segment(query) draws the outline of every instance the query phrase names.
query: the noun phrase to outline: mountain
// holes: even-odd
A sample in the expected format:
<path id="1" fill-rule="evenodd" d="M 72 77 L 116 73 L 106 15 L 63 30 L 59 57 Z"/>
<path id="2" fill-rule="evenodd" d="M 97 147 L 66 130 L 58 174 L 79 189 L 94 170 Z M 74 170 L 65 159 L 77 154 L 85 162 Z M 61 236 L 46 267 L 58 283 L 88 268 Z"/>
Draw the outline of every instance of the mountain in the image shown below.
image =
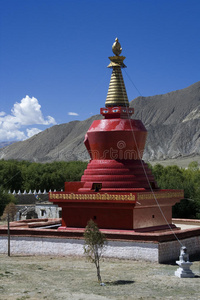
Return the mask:
<path id="1" fill-rule="evenodd" d="M 85 135 L 90 126 L 95 119 L 100 119 L 102 115 L 97 115 L 83 121 L 74 121 L 67 123 L 53 126 L 43 131 L 24 141 L 16 142 L 16 143 L 1 149 L 0 150 L 0 159 L 10 159 L 25 160 L 37 162 L 50 162 L 60 160 L 85 160 L 90 159 L 83 142 Z"/>
<path id="2" fill-rule="evenodd" d="M 184 89 L 175 91 L 165 94 L 146 97 L 138 97 L 130 102 L 130 106 L 134 107 L 135 113 L 132 118 L 142 120 L 148 131 L 148 136 L 143 159 L 147 161 L 156 161 L 193 156 L 200 156 L 200 82 L 198 82 Z M 57 160 L 88 160 L 89 156 L 83 143 L 85 134 L 94 120 L 103 118 L 100 114 L 83 121 L 75 121 L 60 125 L 56 125 L 41 132 L 27 140 L 21 142 L 17 142 L 1 149 L 0 150 L 0 158 L 9 159 L 27 160 L 38 162 L 49 162 Z"/>
<path id="3" fill-rule="evenodd" d="M 2 148 L 12 144 L 16 142 L 17 141 L 2 141 L 4 142 L 0 142 L 0 148 Z"/>
<path id="4" fill-rule="evenodd" d="M 196 155 L 200 155 L 200 82 L 198 82 L 184 89 L 171 92 L 166 94 L 147 97 L 139 97 L 131 102 L 131 106 L 135 108 L 135 112 L 134 119 L 141 119 L 145 125 L 148 131 L 148 137 L 145 152 L 143 158 L 146 160 L 159 160 Z"/>

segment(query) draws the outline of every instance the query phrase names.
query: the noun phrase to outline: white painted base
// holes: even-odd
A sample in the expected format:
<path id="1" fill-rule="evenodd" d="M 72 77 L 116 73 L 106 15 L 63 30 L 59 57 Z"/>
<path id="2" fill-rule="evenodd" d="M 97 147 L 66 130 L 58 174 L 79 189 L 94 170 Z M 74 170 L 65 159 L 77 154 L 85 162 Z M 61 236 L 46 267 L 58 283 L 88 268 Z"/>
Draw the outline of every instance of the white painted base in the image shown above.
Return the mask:
<path id="1" fill-rule="evenodd" d="M 176 261 L 176 263 L 180 266 L 175 272 L 175 276 L 176 276 L 180 278 L 193 278 L 195 277 L 194 273 L 190 270 L 190 268 L 192 264 L 193 263 L 189 262 Z"/>

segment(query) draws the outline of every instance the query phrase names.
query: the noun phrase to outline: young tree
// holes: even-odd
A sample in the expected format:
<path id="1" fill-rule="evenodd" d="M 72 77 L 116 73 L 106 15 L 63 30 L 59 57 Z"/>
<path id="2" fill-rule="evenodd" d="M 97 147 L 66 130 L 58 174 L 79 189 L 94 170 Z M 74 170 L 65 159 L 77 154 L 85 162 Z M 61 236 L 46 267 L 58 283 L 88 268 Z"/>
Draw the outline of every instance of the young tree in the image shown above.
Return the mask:
<path id="1" fill-rule="evenodd" d="M 0 217 L 1 217 L 7 204 L 10 204 L 8 203 L 13 202 L 13 204 L 16 200 L 15 197 L 11 194 L 6 193 L 8 192 L 3 191 L 3 190 L 0 186 Z"/>
<path id="2" fill-rule="evenodd" d="M 13 202 L 9 202 L 11 203 L 7 204 L 4 210 L 3 214 L 2 219 L 6 219 L 7 221 L 8 217 L 9 215 L 9 220 L 12 221 L 14 221 L 15 216 L 17 212 L 17 210 L 16 206 Z"/>
<path id="3" fill-rule="evenodd" d="M 14 203 L 11 202 L 5 207 L 4 212 L 2 218 L 3 219 L 7 219 L 8 229 L 8 256 L 10 256 L 10 220 L 14 221 L 14 218 L 17 212 L 17 209 Z"/>
<path id="4" fill-rule="evenodd" d="M 100 273 L 100 260 L 102 255 L 103 249 L 106 245 L 106 238 L 104 234 L 100 231 L 96 223 L 91 220 L 90 220 L 87 225 L 84 234 L 85 243 L 84 248 L 84 252 L 87 256 L 89 260 L 95 264 L 97 271 L 97 277 L 99 282 L 102 283 L 102 281 Z"/>

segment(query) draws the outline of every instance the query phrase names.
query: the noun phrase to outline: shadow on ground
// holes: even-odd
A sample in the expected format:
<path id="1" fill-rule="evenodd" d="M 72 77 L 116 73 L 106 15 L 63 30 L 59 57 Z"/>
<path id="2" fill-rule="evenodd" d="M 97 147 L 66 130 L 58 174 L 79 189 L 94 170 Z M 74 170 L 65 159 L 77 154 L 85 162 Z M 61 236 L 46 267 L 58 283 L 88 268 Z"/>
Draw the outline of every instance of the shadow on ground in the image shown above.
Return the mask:
<path id="1" fill-rule="evenodd" d="M 105 282 L 106 285 L 111 285 L 109 286 L 118 285 L 124 285 L 133 284 L 134 282 L 135 281 L 123 280 L 119 280 L 115 281 Z"/>

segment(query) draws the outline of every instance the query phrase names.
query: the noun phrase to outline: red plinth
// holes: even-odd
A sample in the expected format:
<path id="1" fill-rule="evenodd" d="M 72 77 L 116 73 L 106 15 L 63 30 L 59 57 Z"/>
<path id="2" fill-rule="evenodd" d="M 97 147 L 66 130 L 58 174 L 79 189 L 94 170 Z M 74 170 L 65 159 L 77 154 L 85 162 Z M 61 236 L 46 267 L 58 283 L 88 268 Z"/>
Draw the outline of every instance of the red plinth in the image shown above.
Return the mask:
<path id="1" fill-rule="evenodd" d="M 54 192 L 50 193 L 50 200 L 62 207 L 62 226 L 60 229 L 71 227 L 84 228 L 87 224 L 88 220 L 93 219 L 101 229 L 124 229 L 145 231 L 148 230 L 160 230 L 164 228 L 168 228 L 168 224 L 172 225 L 172 213 L 171 207 L 183 197 L 183 191 L 179 190 L 162 190 L 154 191 L 154 195 L 149 191 L 138 191 L 133 193 L 121 192 L 111 192 L 106 193 L 100 192 L 94 192 L 87 193 L 75 192 Z M 164 219 L 162 212 L 164 212 Z M 153 198 L 156 197 L 157 201 Z"/>

